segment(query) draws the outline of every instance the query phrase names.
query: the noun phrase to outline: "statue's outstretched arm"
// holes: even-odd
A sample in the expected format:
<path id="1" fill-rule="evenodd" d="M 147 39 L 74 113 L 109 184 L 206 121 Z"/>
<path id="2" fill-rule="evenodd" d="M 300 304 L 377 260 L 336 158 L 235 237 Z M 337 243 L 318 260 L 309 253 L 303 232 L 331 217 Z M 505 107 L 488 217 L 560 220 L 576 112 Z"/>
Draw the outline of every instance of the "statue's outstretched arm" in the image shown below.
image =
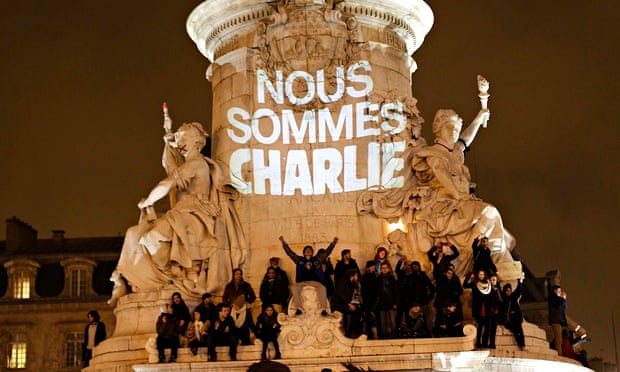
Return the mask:
<path id="1" fill-rule="evenodd" d="M 469 147 L 475 138 L 481 125 L 488 121 L 491 112 L 487 109 L 481 109 L 470 125 L 461 132 L 460 139 L 455 146 L 462 146 L 464 151 L 464 147 Z"/>
<path id="2" fill-rule="evenodd" d="M 138 208 L 142 209 L 152 205 L 159 200 L 166 196 L 168 193 L 176 184 L 175 180 L 171 177 L 168 177 L 157 184 L 152 190 L 147 197 L 138 203 Z"/>

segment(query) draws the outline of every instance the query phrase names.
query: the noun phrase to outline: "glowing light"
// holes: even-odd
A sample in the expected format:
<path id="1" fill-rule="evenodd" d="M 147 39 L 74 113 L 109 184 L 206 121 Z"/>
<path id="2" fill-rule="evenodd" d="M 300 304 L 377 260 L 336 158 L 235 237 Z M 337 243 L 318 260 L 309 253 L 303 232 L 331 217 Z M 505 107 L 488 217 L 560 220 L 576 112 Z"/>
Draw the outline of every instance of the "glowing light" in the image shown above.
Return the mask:
<path id="1" fill-rule="evenodd" d="M 404 224 L 403 225 L 402 219 L 399 219 L 398 222 L 394 223 L 389 223 L 388 226 L 388 233 L 390 233 L 394 231 L 399 229 L 404 232 L 406 233 L 407 231 Z"/>

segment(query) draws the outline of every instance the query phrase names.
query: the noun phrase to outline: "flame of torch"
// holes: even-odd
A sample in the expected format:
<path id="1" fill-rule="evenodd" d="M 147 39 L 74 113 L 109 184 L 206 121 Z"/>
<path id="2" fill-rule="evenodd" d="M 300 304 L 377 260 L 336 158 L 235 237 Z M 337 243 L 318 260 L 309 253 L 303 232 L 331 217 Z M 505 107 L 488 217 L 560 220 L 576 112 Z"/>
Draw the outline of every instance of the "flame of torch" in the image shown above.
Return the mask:
<path id="1" fill-rule="evenodd" d="M 168 107 L 166 102 L 163 102 L 162 107 L 164 118 L 164 122 L 163 126 L 165 131 L 167 134 L 171 132 L 171 126 L 172 122 L 168 113 Z"/>

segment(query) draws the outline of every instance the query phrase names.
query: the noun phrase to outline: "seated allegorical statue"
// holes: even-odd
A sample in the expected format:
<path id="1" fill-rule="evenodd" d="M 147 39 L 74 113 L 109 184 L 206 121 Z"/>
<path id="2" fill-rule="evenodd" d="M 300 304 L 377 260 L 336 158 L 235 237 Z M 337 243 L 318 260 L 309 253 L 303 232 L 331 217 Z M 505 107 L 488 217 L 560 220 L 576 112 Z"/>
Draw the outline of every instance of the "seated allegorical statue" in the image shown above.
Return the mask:
<path id="1" fill-rule="evenodd" d="M 368 191 L 359 199 L 358 206 L 360 213 L 373 213 L 392 222 L 399 219 L 408 227 L 408 237 L 411 245 L 426 253 L 438 241 L 447 241 L 456 246 L 463 252 L 459 275 L 464 274 L 470 267 L 472 240 L 482 235 L 487 236 L 493 251 L 494 259 L 499 262 L 512 262 L 510 251 L 515 243 L 514 238 L 504 227 L 498 210 L 493 206 L 481 200 L 472 193 L 469 170 L 464 163 L 465 153 L 473 141 L 479 129 L 489 118 L 489 111 L 483 108 L 469 126 L 462 131 L 462 120 L 453 109 L 441 109 L 436 113 L 432 126 L 435 140 L 433 145 L 422 145 L 415 149 L 410 157 L 410 169 L 407 175 L 406 188 L 390 190 Z"/>
<path id="2" fill-rule="evenodd" d="M 166 113 L 164 126 L 167 130 L 164 163 L 168 176 L 157 184 L 148 195 L 138 205 L 142 212 L 139 224 L 128 229 L 116 270 L 129 284 L 135 293 L 159 289 L 167 285 L 174 285 L 180 292 L 196 294 L 221 290 L 231 279 L 232 269 L 244 265 L 248 246 L 236 212 L 232 203 L 236 195 L 226 172 L 221 164 L 202 155 L 200 150 L 205 146 L 207 135 L 200 123 L 183 124 L 175 133 L 170 132 L 171 121 Z M 156 216 L 153 207 L 154 203 L 170 194 L 171 208 L 162 215 Z"/>

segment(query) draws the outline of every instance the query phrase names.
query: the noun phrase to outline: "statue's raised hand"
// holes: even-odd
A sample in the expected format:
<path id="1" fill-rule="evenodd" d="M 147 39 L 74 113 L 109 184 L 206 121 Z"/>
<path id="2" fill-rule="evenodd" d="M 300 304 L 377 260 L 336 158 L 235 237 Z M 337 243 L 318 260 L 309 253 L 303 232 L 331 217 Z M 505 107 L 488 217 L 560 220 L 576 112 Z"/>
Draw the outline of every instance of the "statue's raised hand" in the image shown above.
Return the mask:
<path id="1" fill-rule="evenodd" d="M 474 120 L 474 122 L 478 123 L 481 125 L 485 126 L 490 117 L 490 111 L 487 109 L 481 109 L 478 114 Z"/>
<path id="2" fill-rule="evenodd" d="M 166 133 L 172 132 L 171 131 L 172 125 L 172 121 L 170 117 L 166 111 L 164 114 L 164 116 L 163 127 Z"/>
<path id="3" fill-rule="evenodd" d="M 150 206 L 149 202 L 148 204 L 145 198 L 143 198 L 137 205 L 139 209 L 144 209 Z"/>

